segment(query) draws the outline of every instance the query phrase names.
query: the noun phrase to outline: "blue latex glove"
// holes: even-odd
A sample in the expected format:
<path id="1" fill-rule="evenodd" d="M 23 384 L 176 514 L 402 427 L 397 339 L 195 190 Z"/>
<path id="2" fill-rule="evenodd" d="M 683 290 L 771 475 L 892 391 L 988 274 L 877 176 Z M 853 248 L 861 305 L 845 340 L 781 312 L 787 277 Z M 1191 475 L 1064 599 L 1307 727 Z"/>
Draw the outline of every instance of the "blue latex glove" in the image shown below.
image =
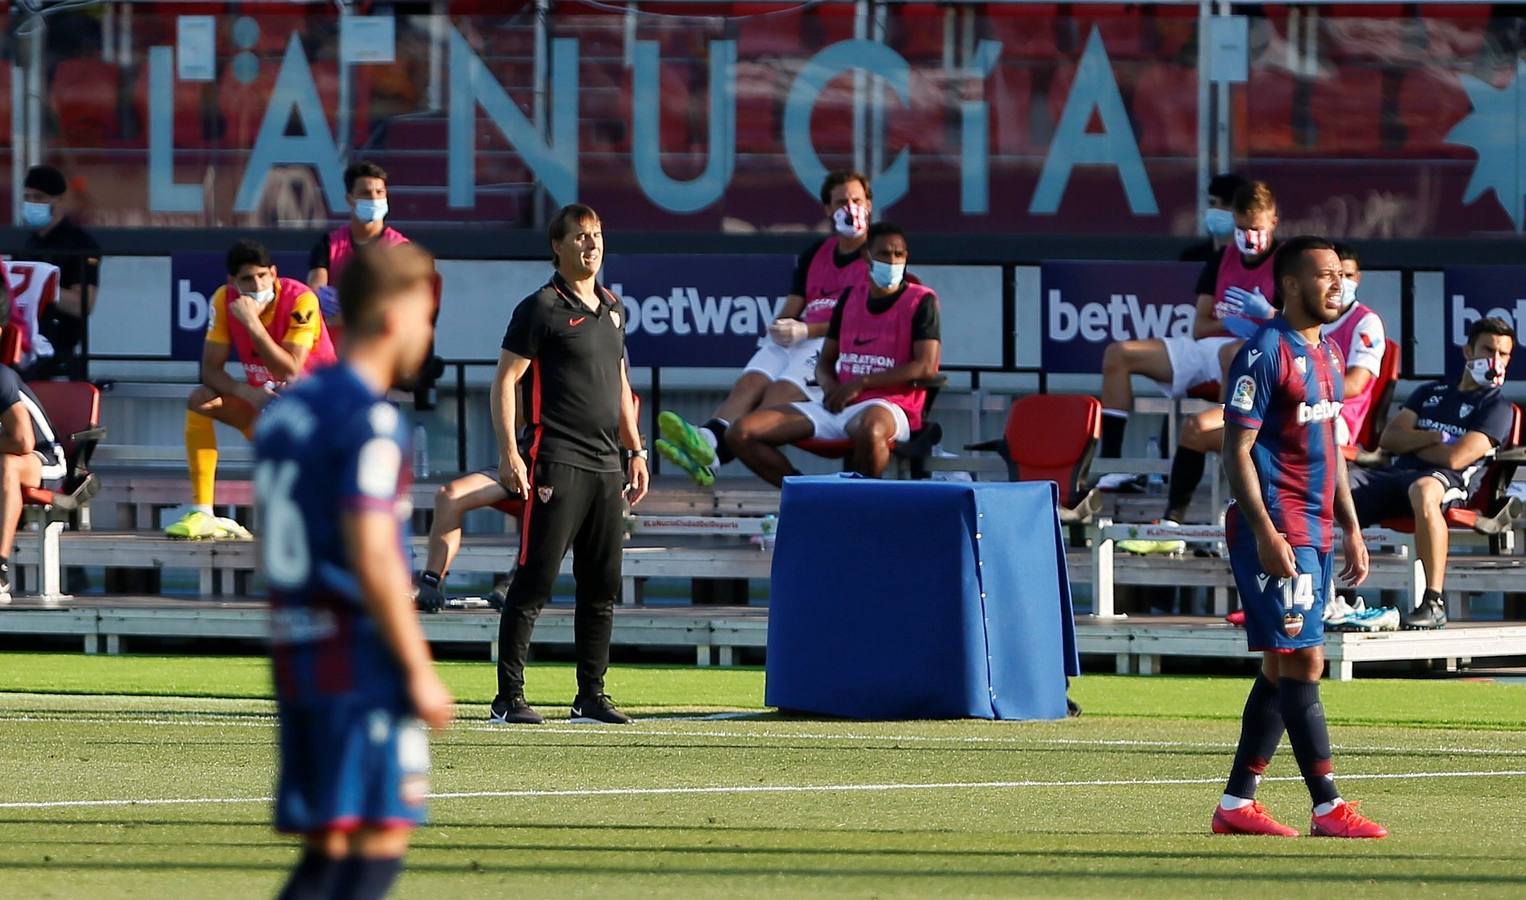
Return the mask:
<path id="1" fill-rule="evenodd" d="M 316 294 L 320 307 L 320 312 L 326 320 L 339 316 L 339 303 L 337 293 L 334 287 L 326 285 L 317 289 Z"/>
<path id="2" fill-rule="evenodd" d="M 1233 335 L 1242 339 L 1247 340 L 1259 330 L 1262 323 L 1239 316 L 1232 316 L 1222 320 L 1221 325 Z"/>
<path id="3" fill-rule="evenodd" d="M 1253 319 L 1267 320 L 1273 316 L 1274 310 L 1271 304 L 1260 291 L 1259 286 L 1250 292 L 1238 287 L 1231 286 L 1225 289 L 1224 298 L 1219 304 L 1221 318 L 1227 319 L 1233 316 L 1240 316 Z"/>

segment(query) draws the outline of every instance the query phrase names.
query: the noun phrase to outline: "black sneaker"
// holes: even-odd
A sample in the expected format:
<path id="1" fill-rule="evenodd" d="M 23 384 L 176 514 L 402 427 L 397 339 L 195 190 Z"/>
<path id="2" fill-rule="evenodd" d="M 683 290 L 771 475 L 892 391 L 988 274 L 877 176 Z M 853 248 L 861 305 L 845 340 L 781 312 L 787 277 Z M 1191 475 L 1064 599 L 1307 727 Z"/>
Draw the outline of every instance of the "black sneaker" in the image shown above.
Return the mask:
<path id="1" fill-rule="evenodd" d="M 604 693 L 587 696 L 580 696 L 574 700 L 570 710 L 570 717 L 573 722 L 582 723 L 629 724 L 633 720 L 615 708 L 609 696 Z"/>
<path id="2" fill-rule="evenodd" d="M 439 587 L 420 580 L 416 585 L 415 604 L 418 610 L 428 613 L 438 613 L 446 606 L 446 599 Z"/>
<path id="3" fill-rule="evenodd" d="M 1067 717 L 1072 718 L 1079 718 L 1082 714 L 1082 708 L 1073 700 L 1067 696 L 1066 700 L 1067 708 Z"/>
<path id="4" fill-rule="evenodd" d="M 1439 599 L 1423 600 L 1420 606 L 1409 611 L 1403 618 L 1402 625 L 1407 630 L 1424 630 L 1439 629 L 1447 626 L 1448 620 L 1443 601 Z"/>
<path id="5" fill-rule="evenodd" d="M 514 694 L 506 700 L 501 697 L 495 698 L 490 709 L 489 722 L 497 724 L 527 724 L 536 725 L 544 723 L 544 718 L 528 704 L 522 694 Z"/>
<path id="6" fill-rule="evenodd" d="M 485 598 L 492 609 L 496 611 L 502 611 L 506 605 L 506 599 L 511 580 L 506 578 L 495 583 L 491 590 Z"/>

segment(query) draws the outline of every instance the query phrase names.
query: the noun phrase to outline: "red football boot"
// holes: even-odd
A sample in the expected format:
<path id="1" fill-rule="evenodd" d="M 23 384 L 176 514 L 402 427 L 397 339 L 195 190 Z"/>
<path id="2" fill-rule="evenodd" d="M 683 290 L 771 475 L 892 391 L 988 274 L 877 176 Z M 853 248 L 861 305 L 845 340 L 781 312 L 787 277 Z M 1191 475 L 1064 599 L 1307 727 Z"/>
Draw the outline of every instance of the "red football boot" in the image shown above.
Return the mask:
<path id="1" fill-rule="evenodd" d="M 1357 802 L 1344 802 L 1325 816 L 1312 816 L 1310 836 L 1350 838 L 1383 838 L 1389 835 L 1387 828 L 1357 813 Z"/>
<path id="2" fill-rule="evenodd" d="M 1216 834 L 1262 835 L 1289 837 L 1296 837 L 1300 833 L 1295 829 L 1281 824 L 1271 817 L 1260 803 L 1254 801 L 1247 806 L 1232 810 L 1227 809 L 1217 804 L 1212 819 L 1212 831 Z"/>
<path id="3" fill-rule="evenodd" d="M 1241 609 L 1230 613 L 1225 616 L 1225 621 L 1238 627 L 1245 627 L 1245 611 Z"/>

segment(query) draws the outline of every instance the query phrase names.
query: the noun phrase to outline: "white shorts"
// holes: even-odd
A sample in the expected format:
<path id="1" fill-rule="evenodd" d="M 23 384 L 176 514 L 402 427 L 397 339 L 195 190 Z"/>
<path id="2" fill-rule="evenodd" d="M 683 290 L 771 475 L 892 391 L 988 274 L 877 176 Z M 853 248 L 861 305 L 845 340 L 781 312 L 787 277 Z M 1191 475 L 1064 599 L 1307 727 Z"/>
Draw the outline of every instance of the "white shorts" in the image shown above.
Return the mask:
<path id="1" fill-rule="evenodd" d="M 829 412 L 820 401 L 794 403 L 794 407 L 810 419 L 814 427 L 813 440 L 848 440 L 848 427 L 855 419 L 869 408 L 878 407 L 887 409 L 894 418 L 896 425 L 894 439 L 898 442 L 909 440 L 911 431 L 906 411 L 888 400 L 876 398 L 846 406 L 840 413 Z"/>
<path id="2" fill-rule="evenodd" d="M 825 338 L 808 338 L 785 348 L 766 336 L 762 344 L 745 368 L 745 372 L 760 372 L 772 381 L 789 383 L 800 389 L 809 400 L 818 401 L 822 398 L 822 392 L 816 385 L 816 366 Z"/>
<path id="3" fill-rule="evenodd" d="M 1223 381 L 1223 375 L 1219 354 L 1226 344 L 1240 342 L 1240 338 L 1225 336 L 1197 339 L 1190 336 L 1174 336 L 1163 339 L 1173 374 L 1172 383 L 1156 382 L 1169 397 L 1179 399 L 1185 397 L 1191 389 L 1203 384 Z"/>

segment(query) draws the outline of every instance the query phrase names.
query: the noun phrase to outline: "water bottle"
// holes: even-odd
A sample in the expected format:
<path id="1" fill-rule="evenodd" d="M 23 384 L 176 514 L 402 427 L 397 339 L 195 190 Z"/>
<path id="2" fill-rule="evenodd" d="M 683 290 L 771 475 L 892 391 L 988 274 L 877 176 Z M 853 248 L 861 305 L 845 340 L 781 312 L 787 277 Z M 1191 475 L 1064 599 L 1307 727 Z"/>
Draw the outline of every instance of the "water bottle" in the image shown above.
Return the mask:
<path id="1" fill-rule="evenodd" d="M 1147 493 L 1151 495 L 1160 495 L 1164 489 L 1164 477 L 1158 472 L 1151 472 L 1147 479 Z M 1154 463 L 1162 458 L 1160 442 L 1157 437 L 1151 436 L 1148 441 L 1147 450 L 1147 457 Z"/>
<path id="2" fill-rule="evenodd" d="M 429 472 L 428 443 L 428 435 L 424 425 L 420 423 L 414 426 L 412 438 L 413 473 L 416 478 L 423 478 L 428 476 Z"/>

